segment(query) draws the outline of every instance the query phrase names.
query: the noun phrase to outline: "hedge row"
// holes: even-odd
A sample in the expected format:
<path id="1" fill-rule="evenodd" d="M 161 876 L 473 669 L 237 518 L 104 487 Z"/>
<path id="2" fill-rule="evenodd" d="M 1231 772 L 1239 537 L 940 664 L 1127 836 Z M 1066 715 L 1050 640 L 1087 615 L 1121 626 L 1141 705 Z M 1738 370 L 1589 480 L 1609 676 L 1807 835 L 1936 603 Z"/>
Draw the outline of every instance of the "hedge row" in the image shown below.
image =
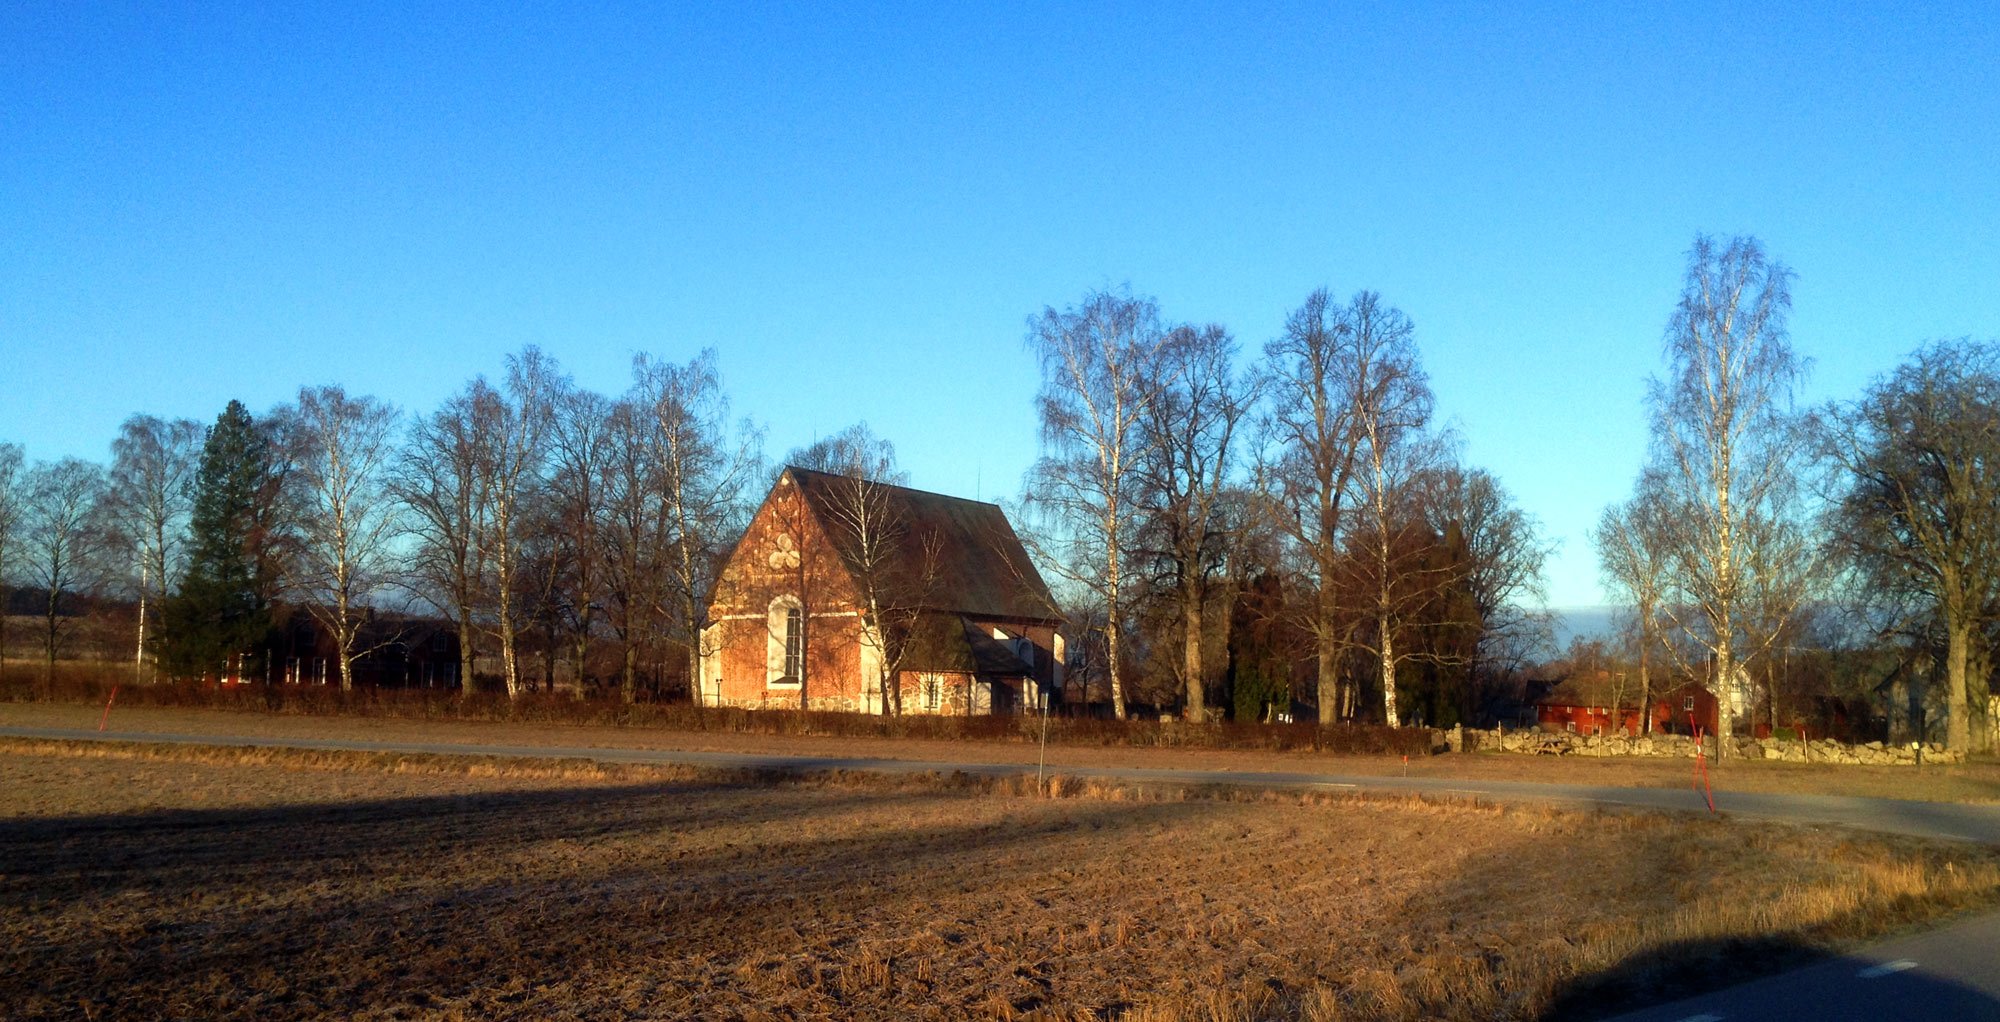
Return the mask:
<path id="1" fill-rule="evenodd" d="M 611 726 L 690 732 L 1000 741 L 1037 740 L 1044 724 L 1040 716 L 896 716 L 789 709 L 708 708 L 685 703 L 628 703 L 547 693 L 465 695 L 457 691 L 359 688 L 348 693 L 332 686 L 247 685 L 224 687 L 161 684 L 119 686 L 118 704 L 225 709 L 305 715 Z M 1431 730 L 1367 725 L 1189 723 L 1055 716 L 1046 721 L 1049 742 L 1076 745 L 1240 749 L 1361 754 L 1427 755 L 1434 750 Z M 16 677 L 0 682 L 0 700 L 14 702 L 105 702 L 112 684 L 100 678 L 72 677 L 47 682 Z"/>

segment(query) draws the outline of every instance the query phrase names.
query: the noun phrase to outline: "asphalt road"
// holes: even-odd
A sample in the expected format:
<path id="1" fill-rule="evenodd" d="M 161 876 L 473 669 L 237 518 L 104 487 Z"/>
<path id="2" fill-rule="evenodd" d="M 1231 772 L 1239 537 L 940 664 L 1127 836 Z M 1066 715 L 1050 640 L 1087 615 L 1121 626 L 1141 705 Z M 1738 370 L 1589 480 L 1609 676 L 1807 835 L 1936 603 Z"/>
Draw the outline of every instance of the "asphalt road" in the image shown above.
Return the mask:
<path id="1" fill-rule="evenodd" d="M 2000 1022 L 2000 914 L 1988 914 L 1801 968 L 1704 995 L 1620 1016 L 1613 1022 L 1755 1022 L 1759 1020 L 1811 1020 L 1815 1022 L 1880 1022 L 1884 1020 L 1919 1019 L 1929 1022 Z"/>
<path id="2" fill-rule="evenodd" d="M 1809 1019 L 1821 1022 L 1909 1018 L 2000 1021 L 2000 914 L 1991 914 L 1725 990 L 1621 1017 L 1617 1022 L 1731 1022 L 1761 1019 Z M 0 726 L 0 735 L 16 737 L 506 757 L 577 758 L 609 763 L 682 764 L 716 768 L 793 771 L 860 770 L 894 773 L 962 772 L 992 777 L 1033 773 L 1033 765 L 814 757 L 643 749 L 301 739 Z M 1703 796 L 1689 789 L 1632 788 L 1334 774 L 1062 767 L 1063 775 L 1151 783 L 1397 792 L 1509 802 L 1534 802 L 1706 813 Z M 1869 798 L 1720 791 L 1715 796 L 1718 811 L 1726 817 L 1848 827 L 1888 833 L 2000 845 L 2000 807 Z"/>

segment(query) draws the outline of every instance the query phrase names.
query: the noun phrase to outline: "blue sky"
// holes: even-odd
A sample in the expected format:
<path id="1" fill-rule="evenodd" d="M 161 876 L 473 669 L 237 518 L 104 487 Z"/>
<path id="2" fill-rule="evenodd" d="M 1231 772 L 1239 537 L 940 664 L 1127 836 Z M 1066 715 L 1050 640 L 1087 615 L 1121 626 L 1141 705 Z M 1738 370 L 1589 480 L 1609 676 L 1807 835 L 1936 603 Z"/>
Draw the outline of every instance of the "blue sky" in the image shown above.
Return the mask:
<path id="1" fill-rule="evenodd" d="M 1252 355 L 1312 288 L 1375 289 L 1413 317 L 1441 415 L 1562 546 L 1550 569 L 1553 604 L 1600 602 L 1586 527 L 1628 489 L 1644 449 L 1644 394 L 1692 235 L 1754 233 L 1797 271 L 1794 344 L 1816 363 L 1807 398 L 1848 397 L 1926 338 L 2000 335 L 2000 20 L 1990 5 L 1734 7 L 1221 6 L 733 8 L 583 5 L 481 15 L 450 7 L 13 4 L 0 8 L 0 435 L 37 457 L 105 457 L 119 421 L 135 411 L 210 420 L 232 396 L 259 410 L 328 381 L 424 411 L 525 344 L 540 344 L 588 387 L 620 391 L 634 351 L 680 360 L 715 346 L 737 411 L 766 423 L 773 456 L 862 418 L 894 442 L 916 485 L 965 495 L 1012 496 L 1036 451 L 1026 316 L 1107 285 L 1156 296 L 1169 319 L 1227 324 Z"/>

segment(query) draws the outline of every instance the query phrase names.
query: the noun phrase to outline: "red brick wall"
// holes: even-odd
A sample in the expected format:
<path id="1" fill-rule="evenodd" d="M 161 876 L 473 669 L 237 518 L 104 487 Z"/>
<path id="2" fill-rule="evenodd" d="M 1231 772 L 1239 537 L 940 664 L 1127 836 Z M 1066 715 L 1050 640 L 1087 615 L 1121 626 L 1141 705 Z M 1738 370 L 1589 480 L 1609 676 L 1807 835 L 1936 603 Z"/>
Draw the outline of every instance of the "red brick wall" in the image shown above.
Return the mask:
<path id="1" fill-rule="evenodd" d="M 873 709 L 864 691 L 864 660 L 873 660 L 874 651 L 863 646 L 857 598 L 850 579 L 815 517 L 807 510 L 793 486 L 781 483 L 756 513 L 719 576 L 710 607 L 710 628 L 704 635 L 704 698 L 723 705 L 861 711 Z M 797 599 L 805 616 L 807 659 L 804 686 L 770 685 L 771 606 L 780 596 Z M 1010 635 L 1024 635 L 1033 643 L 1033 676 L 1048 685 L 1055 677 L 1055 625 L 992 619 L 973 622 L 990 635 L 997 624 Z M 941 713 L 968 713 L 972 676 L 953 672 L 947 675 Z M 922 712 L 922 684 L 917 672 L 905 671 L 902 678 L 903 712 Z M 1016 687 L 1009 699 L 1017 708 L 1022 699 Z"/>
<path id="2" fill-rule="evenodd" d="M 800 707 L 803 687 L 805 709 L 860 710 L 862 706 L 859 618 L 852 616 L 809 617 L 806 621 L 806 665 L 804 685 L 768 684 L 770 630 L 763 616 L 752 619 L 734 619 L 717 622 L 710 641 L 719 643 L 719 655 L 711 661 L 720 667 L 719 692 L 721 704 L 753 707 Z"/>
<path id="3" fill-rule="evenodd" d="M 861 709 L 861 645 L 855 601 L 848 576 L 814 516 L 805 509 L 795 489 L 786 483 L 775 490 L 755 515 L 719 577 L 710 609 L 711 628 L 706 637 L 710 668 L 719 669 L 719 676 L 704 679 L 722 704 L 755 707 L 804 705 L 813 709 Z M 806 663 L 804 685 L 767 685 L 772 631 L 769 615 L 775 598 L 796 598 L 804 615 Z"/>

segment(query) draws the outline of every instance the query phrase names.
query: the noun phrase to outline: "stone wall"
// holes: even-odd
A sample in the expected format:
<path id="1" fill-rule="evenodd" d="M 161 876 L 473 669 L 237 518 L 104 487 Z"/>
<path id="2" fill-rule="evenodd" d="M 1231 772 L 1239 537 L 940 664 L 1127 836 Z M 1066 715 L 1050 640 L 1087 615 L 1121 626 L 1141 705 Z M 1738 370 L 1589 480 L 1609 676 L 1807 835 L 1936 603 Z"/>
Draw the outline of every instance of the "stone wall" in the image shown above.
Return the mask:
<path id="1" fill-rule="evenodd" d="M 1445 733 L 1444 746 L 1474 749 L 1499 749 L 1510 752 L 1590 756 L 1656 756 L 1693 758 L 1696 754 L 1694 739 L 1673 734 L 1642 737 L 1585 735 L 1529 729 L 1500 732 L 1467 730 L 1455 738 L 1450 731 Z M 1919 751 L 1908 744 L 1889 746 L 1877 741 L 1855 746 L 1822 739 L 1803 743 L 1795 740 L 1733 738 L 1731 747 L 1738 758 L 1872 765 L 1915 765 Z M 1964 757 L 1932 742 L 1922 747 L 1921 760 L 1930 763 L 1957 763 Z M 1710 756 L 1716 750 L 1713 736 L 1705 741 Z"/>

